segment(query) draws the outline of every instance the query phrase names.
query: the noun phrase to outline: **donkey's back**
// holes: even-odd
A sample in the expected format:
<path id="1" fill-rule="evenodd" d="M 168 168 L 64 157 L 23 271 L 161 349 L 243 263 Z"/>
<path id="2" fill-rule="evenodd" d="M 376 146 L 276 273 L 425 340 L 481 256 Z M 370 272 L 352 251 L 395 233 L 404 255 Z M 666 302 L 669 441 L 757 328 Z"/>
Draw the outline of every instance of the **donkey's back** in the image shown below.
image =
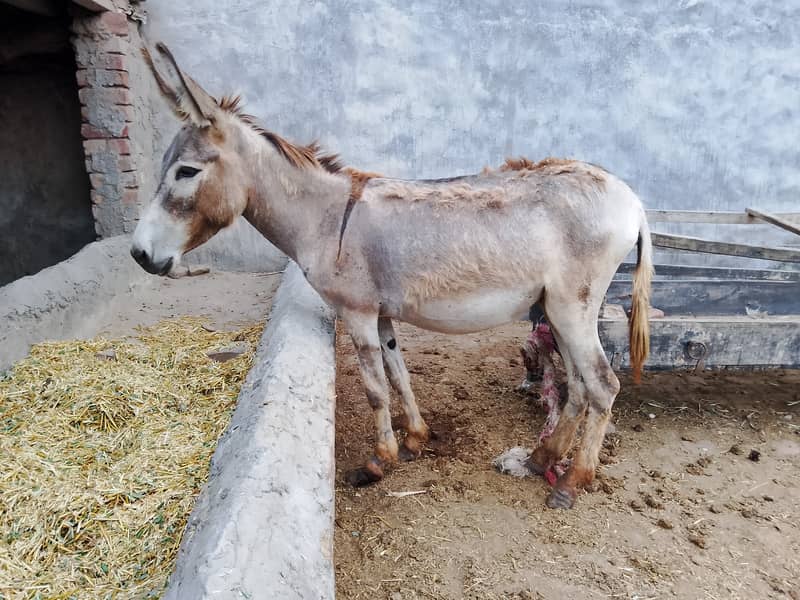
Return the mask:
<path id="1" fill-rule="evenodd" d="M 341 269 L 361 274 L 361 298 L 366 288 L 383 314 L 429 329 L 450 333 L 475 331 L 524 318 L 532 304 L 540 300 L 544 294 L 573 295 L 587 305 L 599 305 L 618 266 L 637 241 L 644 215 L 640 201 L 625 183 L 604 170 L 587 162 L 552 160 L 506 168 L 477 175 L 440 180 L 418 181 L 375 179 L 368 183 L 343 235 Z"/>

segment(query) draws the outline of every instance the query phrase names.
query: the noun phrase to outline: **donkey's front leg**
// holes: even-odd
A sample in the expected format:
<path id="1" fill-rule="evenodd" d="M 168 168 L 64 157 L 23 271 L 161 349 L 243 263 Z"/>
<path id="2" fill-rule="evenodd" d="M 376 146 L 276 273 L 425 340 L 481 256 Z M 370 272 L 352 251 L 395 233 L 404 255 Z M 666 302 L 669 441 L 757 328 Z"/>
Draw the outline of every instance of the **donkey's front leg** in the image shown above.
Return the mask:
<path id="1" fill-rule="evenodd" d="M 390 392 L 383 365 L 380 341 L 378 330 L 378 315 L 374 314 L 348 312 L 341 315 L 346 328 L 351 335 L 357 354 L 368 401 L 374 412 L 376 427 L 376 436 L 375 453 L 367 462 L 365 466 L 349 472 L 346 479 L 354 486 L 363 486 L 380 480 L 384 477 L 383 469 L 385 465 L 396 462 L 398 457 L 398 445 L 392 430 L 390 408 Z"/>
<path id="2" fill-rule="evenodd" d="M 410 379 L 392 323 L 391 319 L 387 317 L 380 317 L 378 321 L 378 327 L 384 365 L 393 388 L 400 395 L 405 416 L 405 424 L 406 436 L 398 455 L 401 460 L 413 460 L 421 454 L 424 445 L 430 438 L 430 432 L 419 411 L 411 385 Z"/>

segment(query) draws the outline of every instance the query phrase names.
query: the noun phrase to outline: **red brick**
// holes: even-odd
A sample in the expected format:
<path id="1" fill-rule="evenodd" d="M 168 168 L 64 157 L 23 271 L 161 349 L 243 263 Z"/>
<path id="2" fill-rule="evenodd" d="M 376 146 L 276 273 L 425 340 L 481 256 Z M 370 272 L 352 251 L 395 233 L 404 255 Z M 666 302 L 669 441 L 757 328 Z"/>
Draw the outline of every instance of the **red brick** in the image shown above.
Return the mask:
<path id="1" fill-rule="evenodd" d="M 125 61 L 124 56 L 117 54 L 100 54 L 94 59 L 93 63 L 96 68 L 121 71 L 126 70 Z"/>
<path id="2" fill-rule="evenodd" d="M 124 13 L 120 13 L 108 11 L 101 14 L 101 16 L 94 22 L 98 30 L 122 36 L 128 34 L 128 24 L 127 17 Z"/>
<path id="3" fill-rule="evenodd" d="M 103 129 L 97 128 L 87 123 L 81 124 L 81 134 L 84 139 L 104 139 L 109 137 L 109 133 Z"/>
<path id="4" fill-rule="evenodd" d="M 132 49 L 131 45 L 126 37 L 113 36 L 98 42 L 98 49 L 102 52 L 111 55 L 127 55 L 131 53 Z"/>
<path id="5" fill-rule="evenodd" d="M 85 154 L 89 155 L 98 153 L 106 151 L 108 147 L 107 140 L 103 139 L 90 139 L 83 141 L 84 150 Z"/>
<path id="6" fill-rule="evenodd" d="M 87 105 L 90 101 L 94 99 L 95 97 L 94 91 L 90 88 L 81 88 L 78 92 L 79 99 L 82 105 Z"/>
<path id="7" fill-rule="evenodd" d="M 125 188 L 133 189 L 138 187 L 137 175 L 135 171 L 128 171 L 120 173 L 119 178 L 120 185 Z"/>
<path id="8" fill-rule="evenodd" d="M 92 188 L 96 190 L 101 188 L 105 181 L 104 175 L 99 173 L 91 173 L 89 176 Z"/>
<path id="9" fill-rule="evenodd" d="M 76 76 L 78 81 L 79 87 L 90 87 L 94 88 L 103 87 L 129 87 L 129 73 L 125 70 L 120 70 L 88 68 L 80 70 Z"/>
<path id="10" fill-rule="evenodd" d="M 130 123 L 135 121 L 135 113 L 134 108 L 131 104 L 126 106 L 119 106 L 119 110 L 125 115 L 125 121 Z"/>
<path id="11" fill-rule="evenodd" d="M 98 88 L 86 87 L 78 90 L 80 102 L 84 105 L 90 105 L 93 103 L 98 103 L 104 105 L 112 104 L 123 105 L 132 105 L 132 95 L 129 89 L 125 88 Z"/>
<path id="12" fill-rule="evenodd" d="M 122 195 L 122 204 L 136 204 L 138 200 L 138 189 L 126 189 Z"/>
<path id="13" fill-rule="evenodd" d="M 130 84 L 129 79 L 129 75 L 127 71 L 114 71 L 115 75 L 113 79 L 114 83 L 112 85 L 116 86 L 129 87 Z"/>
<path id="14" fill-rule="evenodd" d="M 118 170 L 122 172 L 129 172 L 134 171 L 134 165 L 130 156 L 120 156 L 117 162 Z"/>
<path id="15" fill-rule="evenodd" d="M 113 91 L 116 98 L 115 103 L 119 105 L 133 105 L 133 96 L 128 88 L 112 88 L 108 91 Z"/>
<path id="16" fill-rule="evenodd" d="M 109 150 L 116 152 L 121 155 L 130 155 L 130 144 L 128 139 L 107 139 Z"/>

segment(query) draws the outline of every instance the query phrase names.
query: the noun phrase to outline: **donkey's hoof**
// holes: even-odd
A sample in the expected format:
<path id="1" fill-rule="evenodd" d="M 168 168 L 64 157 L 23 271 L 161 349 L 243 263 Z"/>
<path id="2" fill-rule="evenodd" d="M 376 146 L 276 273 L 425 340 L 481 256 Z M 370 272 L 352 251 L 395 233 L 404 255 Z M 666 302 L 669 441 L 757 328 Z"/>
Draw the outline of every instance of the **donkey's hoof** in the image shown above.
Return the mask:
<path id="1" fill-rule="evenodd" d="M 409 462 L 415 460 L 420 456 L 421 452 L 410 449 L 405 445 L 402 445 L 399 449 L 398 453 L 398 457 L 400 461 L 405 462 Z"/>
<path id="2" fill-rule="evenodd" d="M 533 475 L 542 476 L 544 475 L 548 468 L 541 465 L 537 463 L 534 459 L 533 455 L 530 455 L 524 464 Z"/>
<path id="3" fill-rule="evenodd" d="M 382 474 L 378 475 L 365 467 L 361 467 L 348 471 L 345 475 L 346 481 L 353 487 L 363 487 L 379 481 L 383 478 Z"/>
<path id="4" fill-rule="evenodd" d="M 568 509 L 572 508 L 575 502 L 577 493 L 564 488 L 555 488 L 549 495 L 546 501 L 547 506 L 552 509 Z"/>
<path id="5" fill-rule="evenodd" d="M 526 461 L 526 465 L 534 475 L 543 476 L 549 470 L 550 470 L 555 462 L 555 460 L 551 453 L 543 446 L 539 446 L 534 450 Z"/>
<path id="6" fill-rule="evenodd" d="M 354 487 L 362 487 L 380 481 L 384 475 L 381 466 L 381 462 L 377 457 L 373 456 L 364 467 L 357 468 L 347 472 L 345 476 L 348 483 Z"/>

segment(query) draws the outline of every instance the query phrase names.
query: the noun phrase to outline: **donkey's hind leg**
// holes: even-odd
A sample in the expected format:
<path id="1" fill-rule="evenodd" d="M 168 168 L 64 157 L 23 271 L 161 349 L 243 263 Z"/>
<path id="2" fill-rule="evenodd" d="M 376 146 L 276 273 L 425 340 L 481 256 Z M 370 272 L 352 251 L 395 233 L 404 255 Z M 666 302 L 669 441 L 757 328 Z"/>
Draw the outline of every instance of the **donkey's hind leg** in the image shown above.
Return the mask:
<path id="1" fill-rule="evenodd" d="M 584 430 L 580 446 L 571 465 L 565 474 L 559 478 L 547 501 L 547 505 L 552 508 L 570 508 L 574 503 L 579 489 L 587 485 L 593 480 L 598 462 L 599 451 L 611 412 L 611 407 L 619 389 L 619 383 L 608 362 L 600 342 L 597 330 L 597 313 L 599 301 L 580 306 L 561 302 L 552 311 L 548 310 L 548 317 L 559 334 L 559 343 L 566 362 L 568 356 L 569 400 L 567 408 L 573 405 L 573 389 L 581 394 L 580 407 L 576 406 L 586 416 Z M 564 452 L 570 448 L 562 446 L 560 440 L 554 445 L 549 444 L 557 436 L 568 410 L 565 410 L 554 435 L 544 445 L 545 450 L 542 454 Z M 570 434 L 570 444 L 580 419 L 574 418 L 569 426 Z M 570 415 L 578 414 L 573 410 Z M 532 458 L 536 461 L 536 452 Z"/>
<path id="2" fill-rule="evenodd" d="M 568 346 L 559 338 L 560 352 L 567 375 L 567 400 L 550 435 L 540 439 L 541 443 L 531 455 L 528 461 L 528 467 L 535 473 L 543 475 L 554 468 L 571 449 L 578 429 L 584 418 L 586 412 L 587 398 L 584 384 L 580 378 L 573 376 L 575 369 L 568 351 Z M 553 332 L 556 337 L 560 337 L 553 326 Z"/>
<path id="3" fill-rule="evenodd" d="M 611 407 L 620 388 L 618 380 L 610 366 L 601 345 L 595 329 L 593 336 L 578 344 L 579 348 L 574 348 L 572 354 L 578 372 L 583 379 L 588 401 L 588 405 L 582 439 L 569 469 L 558 481 L 547 501 L 548 506 L 552 508 L 570 508 L 574 503 L 578 490 L 591 482 L 594 478 L 598 462 L 599 453 L 611 414 Z"/>
<path id="4" fill-rule="evenodd" d="M 405 417 L 405 423 L 406 437 L 399 451 L 399 459 L 404 460 L 413 460 L 421 454 L 424 443 L 430 439 L 430 432 L 419 411 L 411 385 L 410 378 L 396 336 L 391 319 L 387 317 L 379 317 L 378 326 L 383 362 L 385 368 L 392 386 L 400 396 Z"/>
<path id="5" fill-rule="evenodd" d="M 390 407 L 390 392 L 383 365 L 377 315 L 354 312 L 347 312 L 340 315 L 353 341 L 357 354 L 368 401 L 374 412 L 376 431 L 375 453 L 367 462 L 365 466 L 347 473 L 347 480 L 354 486 L 362 486 L 382 479 L 384 466 L 396 462 L 398 457 L 398 445 L 392 429 Z"/>

